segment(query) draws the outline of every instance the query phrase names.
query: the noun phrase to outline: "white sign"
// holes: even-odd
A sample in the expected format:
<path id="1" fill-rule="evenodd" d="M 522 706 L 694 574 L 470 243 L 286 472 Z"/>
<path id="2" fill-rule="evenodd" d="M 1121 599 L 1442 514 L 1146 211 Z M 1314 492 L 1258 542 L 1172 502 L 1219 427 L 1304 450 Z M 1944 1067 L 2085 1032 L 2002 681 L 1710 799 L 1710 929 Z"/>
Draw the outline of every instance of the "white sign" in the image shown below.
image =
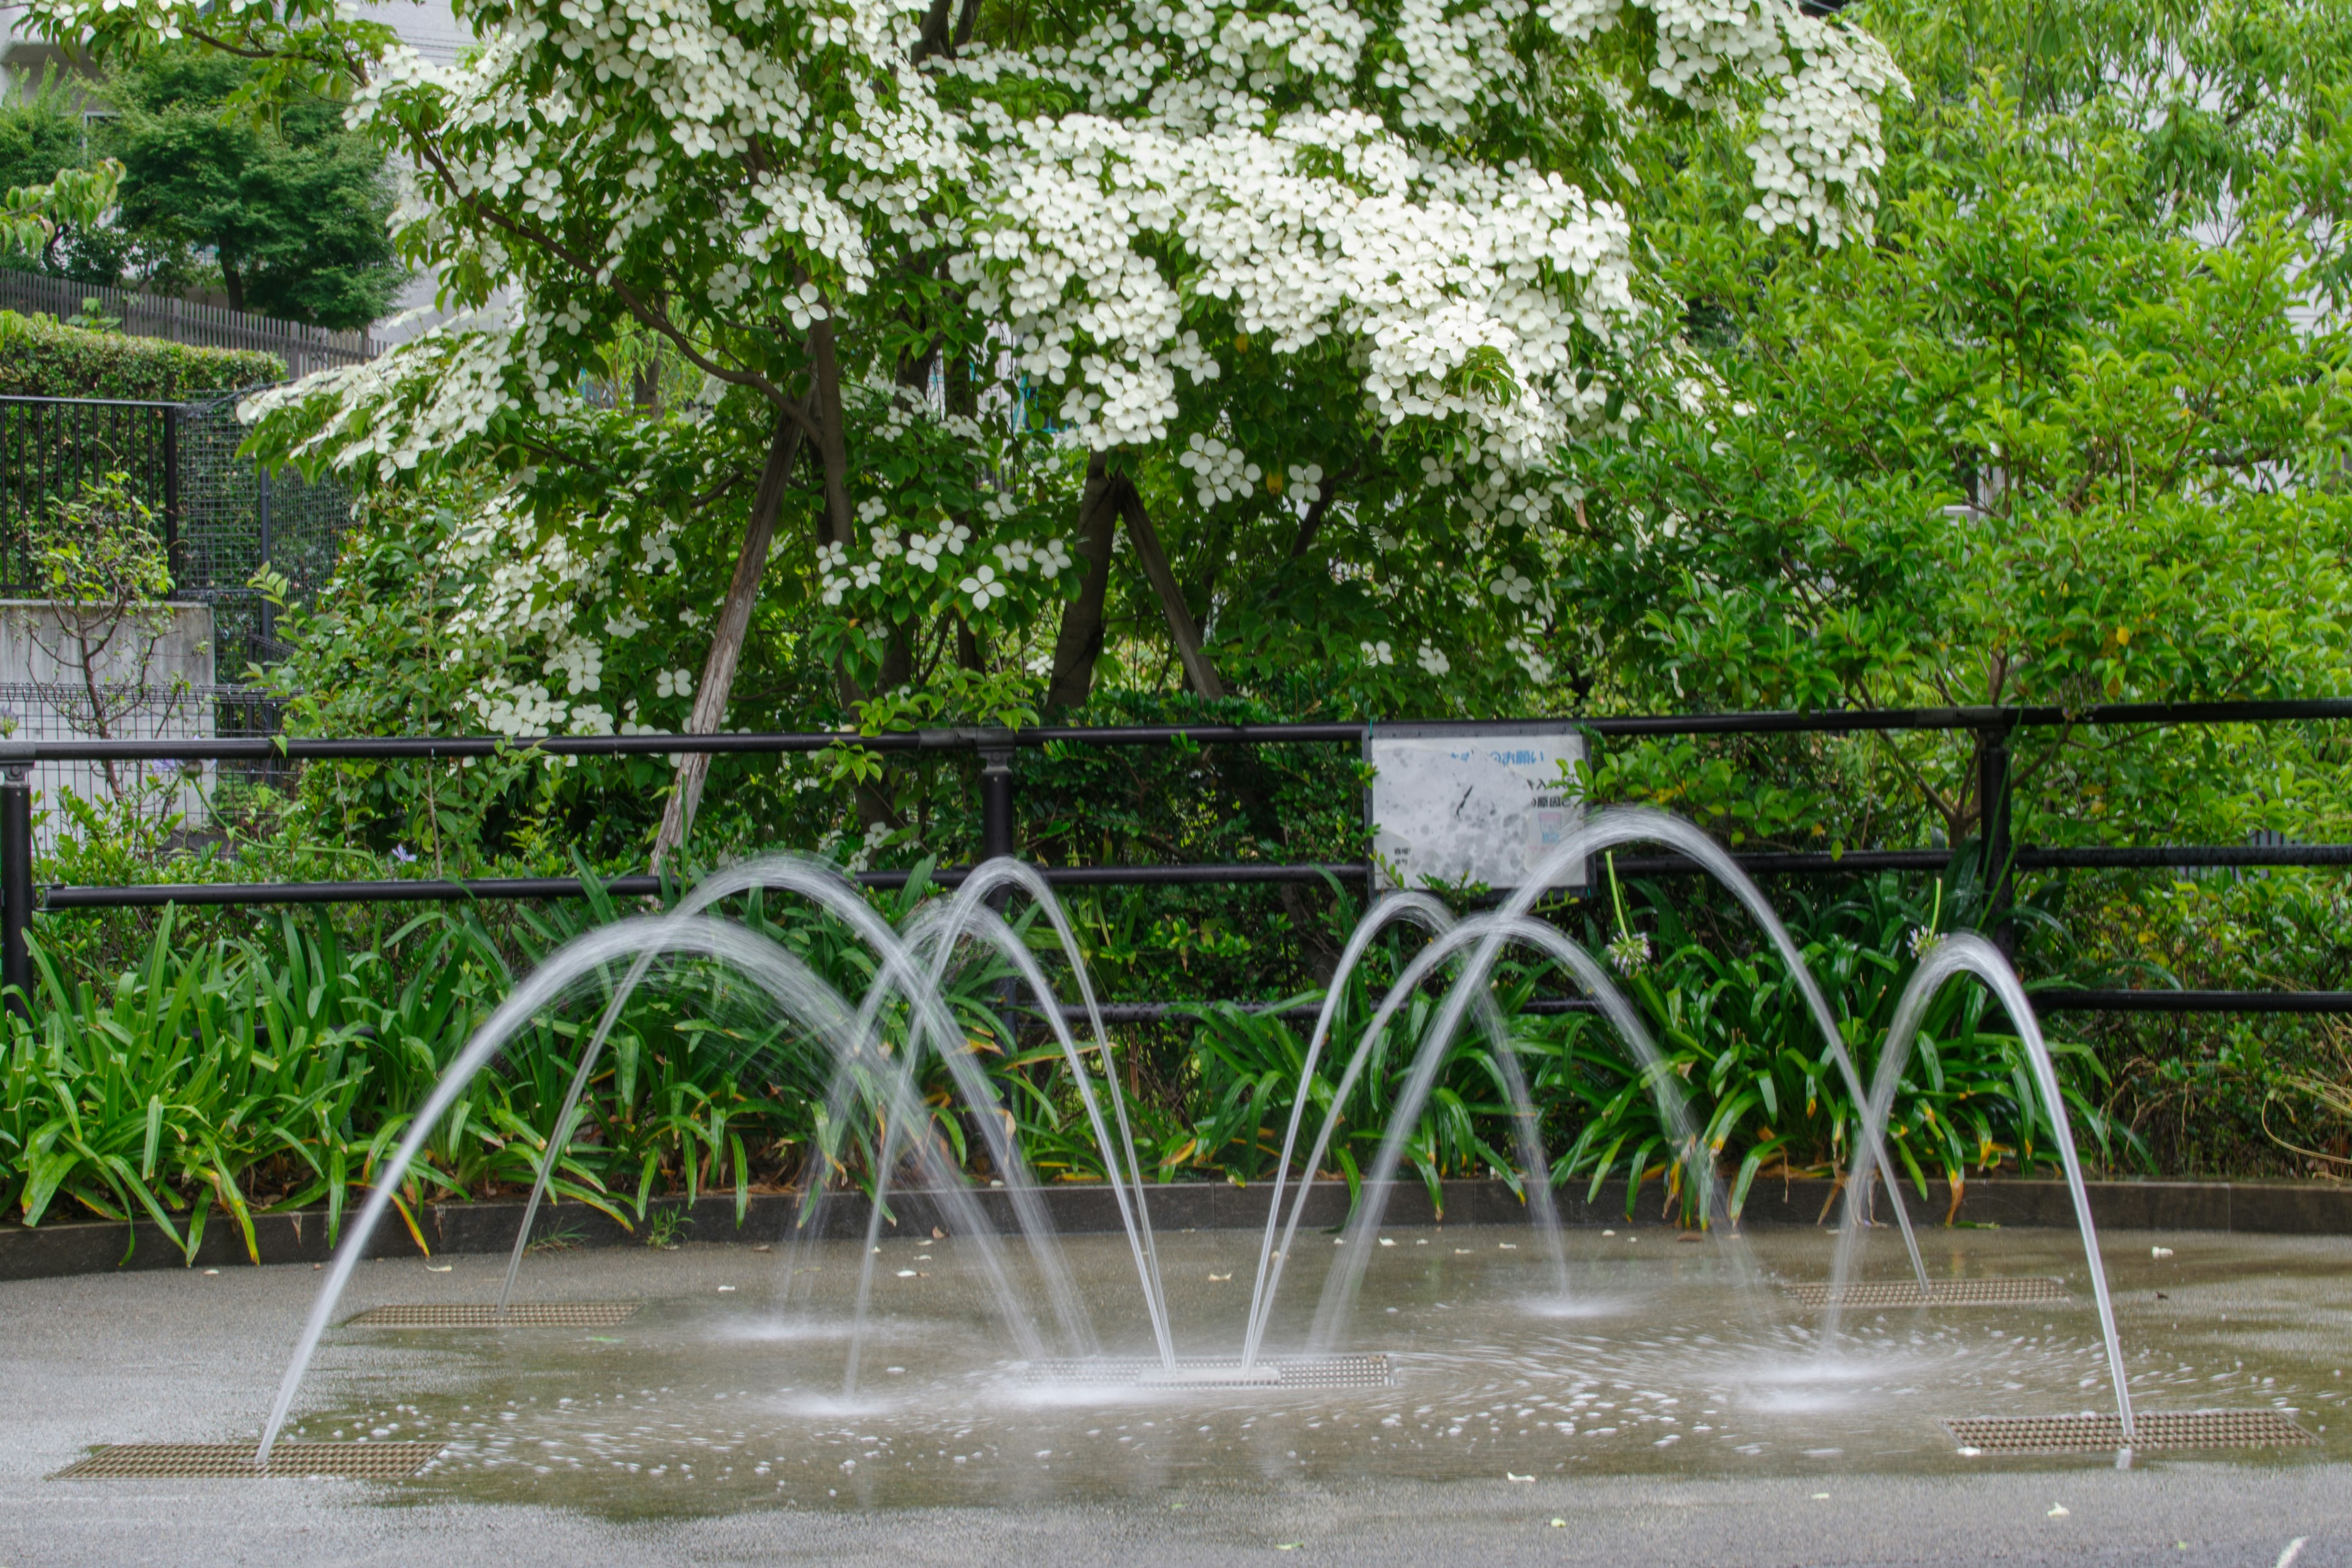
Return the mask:
<path id="1" fill-rule="evenodd" d="M 1365 753 L 1374 771 L 1369 807 L 1373 828 L 1374 885 L 1380 889 L 1481 883 L 1498 889 L 1524 886 L 1583 818 L 1582 803 L 1569 791 L 1571 770 L 1586 757 L 1584 740 L 1570 724 L 1562 721 L 1471 730 L 1434 725 L 1372 725 Z M 1556 881 L 1573 888 L 1585 881 L 1581 856 Z"/>

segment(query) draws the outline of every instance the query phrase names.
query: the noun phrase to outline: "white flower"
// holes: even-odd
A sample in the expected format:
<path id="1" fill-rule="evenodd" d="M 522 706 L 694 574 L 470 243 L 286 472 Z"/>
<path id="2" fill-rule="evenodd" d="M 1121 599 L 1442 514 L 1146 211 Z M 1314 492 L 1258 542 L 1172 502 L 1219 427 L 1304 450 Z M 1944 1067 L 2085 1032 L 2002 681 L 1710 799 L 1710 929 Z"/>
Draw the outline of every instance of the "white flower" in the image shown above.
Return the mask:
<path id="1" fill-rule="evenodd" d="M 1653 959 L 1650 940 L 1643 934 L 1627 931 L 1610 942 L 1606 949 L 1610 962 L 1622 974 L 1631 977 L 1646 969 Z"/>
<path id="2" fill-rule="evenodd" d="M 1008 591 L 1006 585 L 998 580 L 992 567 L 982 565 L 973 574 L 964 577 L 959 584 L 960 591 L 970 597 L 976 611 L 986 611 L 992 600 L 1004 598 Z"/>
<path id="3" fill-rule="evenodd" d="M 1433 677 L 1443 677 L 1450 671 L 1451 665 L 1448 657 L 1429 642 L 1424 641 L 1421 644 L 1417 658 L 1417 661 L 1424 671 Z"/>
<path id="4" fill-rule="evenodd" d="M 1186 450 L 1179 454 L 1178 464 L 1192 472 L 1199 502 L 1204 509 L 1248 495 L 1263 476 L 1259 466 L 1247 461 L 1239 448 L 1216 438 L 1196 433 L 1189 438 Z"/>
<path id="5" fill-rule="evenodd" d="M 1511 566 L 1506 565 L 1489 585 L 1492 593 L 1516 605 L 1525 605 L 1535 595 L 1535 584 L 1532 580 Z"/>
<path id="6" fill-rule="evenodd" d="M 656 672 L 656 697 L 665 698 L 692 695 L 694 689 L 693 678 L 685 668 Z"/>
<path id="7" fill-rule="evenodd" d="M 1385 640 L 1376 642 L 1367 641 L 1360 645 L 1361 656 L 1366 664 L 1373 666 L 1391 666 L 1395 662 L 1391 644 Z"/>
<path id="8" fill-rule="evenodd" d="M 1517 637 L 1506 641 L 1507 649 L 1515 655 L 1531 680 L 1538 684 L 1547 684 L 1552 679 L 1554 669 L 1553 662 L 1535 645 Z"/>

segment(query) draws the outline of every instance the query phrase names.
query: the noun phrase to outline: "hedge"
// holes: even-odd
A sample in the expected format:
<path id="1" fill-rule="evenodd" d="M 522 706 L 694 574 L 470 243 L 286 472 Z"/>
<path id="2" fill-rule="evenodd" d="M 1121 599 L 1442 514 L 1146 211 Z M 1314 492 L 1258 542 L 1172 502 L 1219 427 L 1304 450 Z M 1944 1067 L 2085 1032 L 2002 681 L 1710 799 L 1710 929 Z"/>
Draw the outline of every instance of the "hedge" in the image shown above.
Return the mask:
<path id="1" fill-rule="evenodd" d="M 286 380 L 287 369 L 279 357 L 264 352 L 202 347 L 65 326 L 49 316 L 0 310 L 0 395 L 179 400 L 209 392 L 224 392 Z"/>

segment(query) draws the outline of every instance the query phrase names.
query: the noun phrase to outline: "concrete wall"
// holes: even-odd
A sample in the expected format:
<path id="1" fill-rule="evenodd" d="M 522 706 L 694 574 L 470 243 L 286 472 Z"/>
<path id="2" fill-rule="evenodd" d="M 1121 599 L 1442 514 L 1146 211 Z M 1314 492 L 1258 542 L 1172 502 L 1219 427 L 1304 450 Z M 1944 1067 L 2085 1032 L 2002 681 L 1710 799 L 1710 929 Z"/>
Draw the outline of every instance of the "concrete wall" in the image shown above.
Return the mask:
<path id="1" fill-rule="evenodd" d="M 215 734 L 214 617 L 208 605 L 170 605 L 160 609 L 165 622 L 142 668 L 150 634 L 118 633 L 100 658 L 95 670 L 106 693 L 112 738 L 130 740 L 205 738 Z M 15 738 L 65 740 L 98 738 L 75 643 L 58 606 L 49 601 L 0 601 L 0 723 Z M 176 814 L 194 826 L 203 819 L 202 784 L 210 765 L 117 764 L 116 781 L 125 792 L 145 795 L 147 810 Z M 36 769 L 37 836 L 46 849 L 70 826 L 59 797 L 68 792 L 91 802 L 112 799 L 116 791 L 100 764 L 51 763 Z"/>

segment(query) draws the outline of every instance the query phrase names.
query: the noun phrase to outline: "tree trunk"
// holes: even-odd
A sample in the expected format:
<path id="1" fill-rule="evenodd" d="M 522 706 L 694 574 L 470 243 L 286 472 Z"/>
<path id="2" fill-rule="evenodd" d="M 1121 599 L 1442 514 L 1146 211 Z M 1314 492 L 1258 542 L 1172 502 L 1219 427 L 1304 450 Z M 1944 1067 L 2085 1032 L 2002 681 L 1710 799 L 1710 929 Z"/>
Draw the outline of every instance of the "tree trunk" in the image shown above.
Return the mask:
<path id="1" fill-rule="evenodd" d="M 814 368 L 814 394 L 819 437 L 818 452 L 823 474 L 825 542 L 849 545 L 853 537 L 853 515 L 847 490 L 847 461 L 840 379 L 834 334 L 830 320 L 813 322 L 807 334 Z"/>
<path id="2" fill-rule="evenodd" d="M 799 422 L 780 414 L 747 523 L 743 542 L 714 631 L 712 642 L 687 726 L 688 733 L 716 733 L 723 722 L 748 626 L 772 548 L 784 489 L 802 439 Z M 683 847 L 706 783 L 710 761 L 709 753 L 687 753 L 680 758 L 676 780 L 652 851 L 652 868 L 658 871 L 667 858 Z"/>
<path id="3" fill-rule="evenodd" d="M 1079 510 L 1079 537 L 1076 552 L 1086 566 L 1079 595 L 1065 606 L 1057 633 L 1053 669 L 1045 705 L 1049 712 L 1082 706 L 1090 699 L 1095 668 L 1104 644 L 1104 615 L 1118 518 L 1117 493 L 1127 481 L 1108 476 L 1104 458 L 1098 454 L 1091 458 Z"/>
<path id="4" fill-rule="evenodd" d="M 1206 655 L 1171 568 L 1137 491 L 1131 485 L 1122 485 L 1118 504 L 1132 542 L 1160 605 L 1190 684 L 1198 694 L 1213 700 L 1225 696 L 1221 679 Z"/>

